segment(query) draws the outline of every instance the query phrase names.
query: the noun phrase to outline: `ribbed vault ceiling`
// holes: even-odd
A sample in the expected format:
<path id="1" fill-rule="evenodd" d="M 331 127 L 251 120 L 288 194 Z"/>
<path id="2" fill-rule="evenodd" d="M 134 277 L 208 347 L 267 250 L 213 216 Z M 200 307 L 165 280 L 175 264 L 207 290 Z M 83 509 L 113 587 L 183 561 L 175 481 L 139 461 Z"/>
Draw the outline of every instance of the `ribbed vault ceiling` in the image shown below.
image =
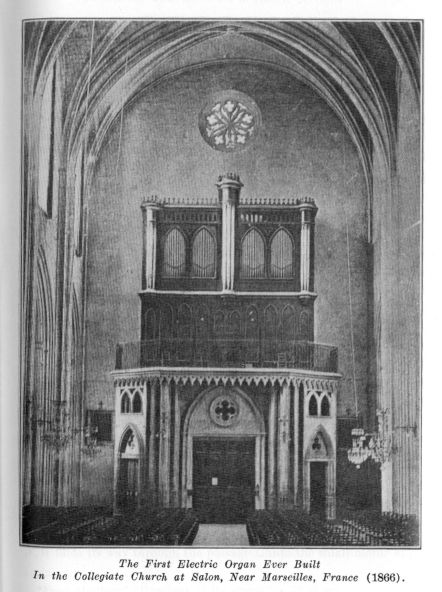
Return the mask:
<path id="1" fill-rule="evenodd" d="M 334 22 L 318 21 L 121 21 L 42 22 L 25 26 L 26 97 L 41 95 L 48 69 L 56 58 L 75 53 L 75 60 L 66 60 L 70 65 L 69 76 L 64 79 L 66 103 L 64 107 L 64 146 L 67 157 L 73 157 L 81 144 L 87 142 L 90 159 L 90 173 L 108 132 L 121 110 L 141 93 L 164 78 L 186 70 L 222 62 L 262 63 L 290 74 L 313 87 L 339 116 L 357 147 L 369 186 L 373 145 L 378 146 L 390 166 L 394 160 L 395 122 L 397 113 L 396 70 L 406 68 L 417 90 L 419 82 L 419 26 L 415 23 Z"/>

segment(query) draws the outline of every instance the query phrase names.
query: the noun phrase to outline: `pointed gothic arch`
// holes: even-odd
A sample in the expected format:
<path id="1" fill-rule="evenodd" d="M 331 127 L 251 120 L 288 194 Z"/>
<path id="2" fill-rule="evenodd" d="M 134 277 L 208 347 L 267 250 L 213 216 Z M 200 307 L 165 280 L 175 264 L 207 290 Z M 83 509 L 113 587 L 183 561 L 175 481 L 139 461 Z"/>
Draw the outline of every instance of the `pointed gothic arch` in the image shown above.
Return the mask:
<path id="1" fill-rule="evenodd" d="M 172 227 L 167 233 L 164 238 L 163 245 L 162 268 L 162 273 L 163 277 L 180 277 L 185 275 L 186 267 L 186 239 L 181 229 L 177 227 Z"/>
<path id="2" fill-rule="evenodd" d="M 265 278 L 265 240 L 263 234 L 255 227 L 251 227 L 244 235 L 241 241 L 241 252 L 240 275 L 244 278 Z"/>
<path id="3" fill-rule="evenodd" d="M 270 276 L 277 279 L 283 279 L 292 278 L 294 274 L 294 245 L 293 240 L 289 232 L 283 227 L 278 228 L 270 239 Z"/>
<path id="4" fill-rule="evenodd" d="M 236 386 L 227 387 L 213 386 L 201 391 L 191 404 L 184 419 L 182 445 L 182 482 L 181 499 L 183 507 L 192 507 L 193 469 L 193 438 L 202 437 L 210 439 L 223 437 L 228 438 L 242 437 L 255 438 L 255 486 L 256 490 L 255 509 L 265 508 L 265 438 L 266 430 L 263 415 L 251 397 L 242 389 Z M 237 408 L 237 418 L 226 426 L 219 426 L 212 416 L 214 404 L 224 398 L 233 401 L 233 405 Z"/>
<path id="5" fill-rule="evenodd" d="M 115 510 L 134 510 L 139 506 L 142 492 L 143 457 L 144 451 L 143 443 L 136 426 L 132 424 L 128 424 L 122 432 L 118 447 L 118 452 L 116 462 L 116 471 L 117 475 L 116 482 Z"/>
<path id="6" fill-rule="evenodd" d="M 192 241 L 192 251 L 191 274 L 194 277 L 209 278 L 214 278 L 216 274 L 216 240 L 213 234 L 206 226 L 202 226 L 195 234 Z"/>

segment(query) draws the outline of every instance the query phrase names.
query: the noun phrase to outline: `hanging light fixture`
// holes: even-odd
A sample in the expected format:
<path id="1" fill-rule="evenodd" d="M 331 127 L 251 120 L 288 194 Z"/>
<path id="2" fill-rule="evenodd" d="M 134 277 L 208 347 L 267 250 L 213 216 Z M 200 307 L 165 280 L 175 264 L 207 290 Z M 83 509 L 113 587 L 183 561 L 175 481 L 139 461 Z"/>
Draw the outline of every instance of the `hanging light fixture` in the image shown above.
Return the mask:
<path id="1" fill-rule="evenodd" d="M 385 409 L 376 411 L 378 423 L 378 431 L 374 433 L 366 433 L 363 428 L 355 428 L 351 430 L 352 440 L 352 448 L 348 450 L 347 455 L 350 462 L 356 465 L 359 470 L 361 464 L 370 458 L 376 463 L 383 464 L 388 461 L 391 455 L 392 449 L 391 435 L 389 433 L 388 426 L 389 410 Z"/>

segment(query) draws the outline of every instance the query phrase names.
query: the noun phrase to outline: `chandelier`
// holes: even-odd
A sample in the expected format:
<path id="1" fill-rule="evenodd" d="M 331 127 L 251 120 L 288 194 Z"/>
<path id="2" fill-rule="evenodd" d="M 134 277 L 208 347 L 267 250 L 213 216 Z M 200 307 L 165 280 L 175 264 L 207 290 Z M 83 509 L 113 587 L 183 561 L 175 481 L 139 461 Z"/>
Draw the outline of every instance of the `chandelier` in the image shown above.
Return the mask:
<path id="1" fill-rule="evenodd" d="M 52 417 L 48 419 L 40 417 L 37 421 L 38 424 L 42 430 L 41 435 L 41 440 L 57 455 L 67 448 L 71 438 L 67 424 L 68 415 L 65 408 L 67 401 L 52 400 L 52 405 L 55 412 L 51 413 Z"/>
<path id="2" fill-rule="evenodd" d="M 42 431 L 40 436 L 41 440 L 56 456 L 60 456 L 71 444 L 74 444 L 83 432 L 84 438 L 84 444 L 81 448 L 82 453 L 88 457 L 94 457 L 102 451 L 97 444 L 98 440 L 98 427 L 92 426 L 89 423 L 84 429 L 72 427 L 69 414 L 66 409 L 67 401 L 52 400 L 52 404 L 55 411 L 50 419 L 42 418 L 36 420 Z"/>
<path id="3" fill-rule="evenodd" d="M 391 438 L 388 427 L 389 409 L 383 410 L 377 410 L 378 431 L 375 433 L 366 433 L 363 428 L 355 428 L 351 431 L 352 439 L 352 447 L 347 451 L 348 459 L 351 463 L 355 464 L 358 470 L 361 464 L 370 458 L 375 462 L 382 465 L 389 460 L 392 451 Z"/>

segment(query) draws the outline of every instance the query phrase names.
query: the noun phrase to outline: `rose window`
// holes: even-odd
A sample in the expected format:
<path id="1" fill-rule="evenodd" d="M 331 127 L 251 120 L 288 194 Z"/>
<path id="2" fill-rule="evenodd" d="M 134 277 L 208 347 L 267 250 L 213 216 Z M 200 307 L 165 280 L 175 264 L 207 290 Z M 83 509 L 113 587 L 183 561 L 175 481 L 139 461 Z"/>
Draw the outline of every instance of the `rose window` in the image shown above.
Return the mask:
<path id="1" fill-rule="evenodd" d="M 199 126 L 201 134 L 206 142 L 215 150 L 228 151 L 233 151 L 244 148 L 257 133 L 260 123 L 260 112 L 253 100 L 245 94 L 232 90 L 215 95 L 207 106 L 200 112 Z"/>
<path id="2" fill-rule="evenodd" d="M 219 425 L 225 427 L 232 425 L 236 420 L 238 418 L 239 410 L 237 403 L 230 397 L 221 396 L 216 398 L 212 403 L 210 409 L 210 415 L 214 422 Z"/>

